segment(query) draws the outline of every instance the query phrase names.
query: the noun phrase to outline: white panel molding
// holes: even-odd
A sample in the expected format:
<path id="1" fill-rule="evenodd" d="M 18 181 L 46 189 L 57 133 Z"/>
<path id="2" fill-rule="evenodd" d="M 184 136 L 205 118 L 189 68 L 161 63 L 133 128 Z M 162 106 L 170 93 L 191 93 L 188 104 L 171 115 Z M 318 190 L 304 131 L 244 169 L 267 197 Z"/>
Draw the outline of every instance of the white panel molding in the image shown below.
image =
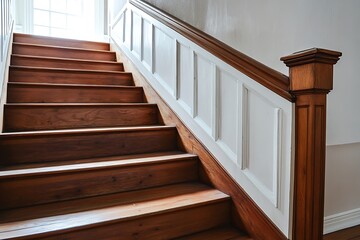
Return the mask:
<path id="1" fill-rule="evenodd" d="M 218 110 L 219 106 L 219 99 L 220 95 L 219 90 L 219 80 L 220 82 L 219 72 L 218 68 L 216 64 L 212 63 L 212 77 L 211 81 L 212 87 L 212 96 L 211 101 L 212 111 L 211 115 L 212 129 L 212 138 L 216 141 L 218 140 L 219 136 L 219 124 L 220 119 Z"/>
<path id="2" fill-rule="evenodd" d="M 197 108 L 198 102 L 197 103 L 198 95 L 198 88 L 197 90 L 198 85 L 197 68 L 197 58 L 196 54 L 194 50 L 191 51 L 192 54 L 191 58 L 192 62 L 191 67 L 192 65 L 192 70 L 191 68 L 193 79 L 193 99 L 192 114 L 192 118 L 194 118 L 197 116 L 198 112 Z"/>
<path id="3" fill-rule="evenodd" d="M 177 41 L 179 40 L 175 40 L 175 57 L 176 55 L 175 68 L 176 80 L 175 89 L 175 93 L 174 95 L 177 101 L 179 101 L 180 97 L 180 56 L 180 46 L 181 44 Z"/>
<path id="4" fill-rule="evenodd" d="M 293 105 L 288 101 L 248 77 L 205 50 L 146 14 L 132 5 L 127 4 L 127 11 L 132 11 L 142 17 L 143 26 L 145 21 L 151 24 L 151 43 L 152 61 L 149 67 L 142 59 L 137 58 L 125 41 L 120 41 L 115 37 L 111 37 L 114 42 L 129 58 L 138 68 L 156 91 L 196 136 L 210 151 L 231 176 L 247 193 L 274 223 L 286 236 L 290 236 L 291 218 L 290 213 L 291 193 L 291 170 L 293 158 L 291 150 L 292 145 Z M 270 101 L 274 115 L 270 122 L 274 124 L 270 143 L 273 149 L 272 154 L 261 161 L 272 161 L 273 167 L 272 186 L 271 193 L 267 193 L 268 188 L 262 189 L 259 184 L 246 173 L 246 168 L 249 154 L 248 135 L 249 115 L 248 93 L 249 89 L 255 92 L 261 97 Z M 236 139 L 236 147 L 227 145 L 221 138 L 220 126 L 222 117 L 219 101 L 220 97 L 219 86 L 221 80 L 220 73 L 225 73 L 235 79 L 236 83 L 226 81 L 221 83 L 230 89 L 236 86 L 236 90 L 230 92 L 237 95 L 226 96 L 228 101 L 232 99 L 236 102 L 233 107 L 236 117 L 232 116 L 231 124 L 236 119 L 233 136 L 226 139 Z M 163 32 L 171 39 L 171 54 L 163 55 L 174 59 L 160 59 L 170 64 L 173 71 L 171 79 L 162 79 L 158 72 L 156 55 L 157 47 L 163 47 L 155 43 L 155 30 Z M 199 84 L 210 84 L 209 91 L 206 96 L 206 101 L 199 102 Z M 185 83 L 180 81 L 181 71 L 191 71 L 185 76 L 191 76 L 190 80 Z M 181 97 L 180 88 L 191 92 L 185 103 Z M 123 32 L 133 31 L 132 22 L 124 21 L 125 27 Z M 187 61 L 191 61 L 189 65 L 185 63 L 186 68 L 190 65 L 190 69 L 182 69 L 179 65 L 185 56 Z M 205 61 L 201 63 L 207 70 L 199 69 L 199 56 Z M 187 48 L 183 52 L 190 55 L 182 56 L 179 49 L 183 46 Z M 199 71 L 203 71 L 203 76 L 210 79 L 199 79 Z M 206 116 L 207 124 L 200 118 Z M 204 107 L 210 111 L 202 109 L 198 107 Z M 171 82 L 173 86 L 168 87 Z M 204 115 L 200 117 L 199 113 Z M 270 119 L 264 119 L 265 122 Z"/>
<path id="5" fill-rule="evenodd" d="M 325 217 L 324 222 L 324 234 L 326 234 L 348 228 L 356 226 L 360 224 L 360 208 L 356 209 L 340 213 Z"/>

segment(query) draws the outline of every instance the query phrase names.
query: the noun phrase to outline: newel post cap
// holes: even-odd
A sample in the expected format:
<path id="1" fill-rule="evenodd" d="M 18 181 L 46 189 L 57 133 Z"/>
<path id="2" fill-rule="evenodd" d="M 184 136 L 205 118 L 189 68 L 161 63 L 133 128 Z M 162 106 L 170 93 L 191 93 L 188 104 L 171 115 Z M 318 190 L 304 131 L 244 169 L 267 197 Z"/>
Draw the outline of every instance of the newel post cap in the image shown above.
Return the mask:
<path id="1" fill-rule="evenodd" d="M 341 52 L 333 51 L 324 49 L 316 48 L 310 49 L 294 53 L 288 56 L 282 57 L 281 59 L 290 69 L 290 90 L 293 92 L 303 91 L 320 92 L 329 92 L 333 87 L 333 65 L 336 64 L 342 54 Z"/>

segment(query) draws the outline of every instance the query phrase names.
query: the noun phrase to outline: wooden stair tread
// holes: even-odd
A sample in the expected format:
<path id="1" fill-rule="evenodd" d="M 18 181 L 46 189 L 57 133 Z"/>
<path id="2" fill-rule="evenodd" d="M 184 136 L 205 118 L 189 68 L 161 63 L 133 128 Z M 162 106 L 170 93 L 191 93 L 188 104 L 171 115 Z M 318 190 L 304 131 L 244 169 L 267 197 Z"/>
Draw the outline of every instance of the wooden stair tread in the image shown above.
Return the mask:
<path id="1" fill-rule="evenodd" d="M 183 237 L 174 239 L 175 240 L 252 240 L 251 238 L 242 232 L 232 227 L 228 226 L 227 227 L 223 227 L 212 229 L 202 232 Z"/>
<path id="2" fill-rule="evenodd" d="M 78 59 L 67 58 L 55 57 L 45 56 L 25 55 L 17 54 L 13 54 L 10 56 L 18 58 L 31 59 L 37 59 L 52 60 L 56 60 L 70 62 L 74 62 L 93 63 L 99 63 L 113 65 L 118 65 L 123 63 L 119 62 L 110 61 L 100 60 L 96 60 Z"/>
<path id="3" fill-rule="evenodd" d="M 171 184 L 164 186 L 157 187 L 125 192 L 104 195 L 85 198 L 51 203 L 27 207 L 0 211 L 0 224 L 47 217 L 57 215 L 61 215 L 83 211 L 108 207 L 116 205 L 138 202 L 151 200 L 174 196 L 181 194 L 187 194 L 198 191 L 210 189 L 208 186 L 195 182 L 188 182 L 190 183 Z"/>
<path id="4" fill-rule="evenodd" d="M 146 197 L 153 194 L 142 194 L 140 195 L 136 192 L 128 192 L 140 198 L 135 202 L 131 201 L 131 196 L 125 204 L 74 213 L 21 221 L 0 224 L 0 238 L 4 239 L 24 236 L 45 234 L 49 232 L 71 230 L 78 228 L 88 228 L 100 225 L 123 221 L 127 221 L 132 219 L 182 210 L 208 204 L 227 201 L 229 199 L 228 195 L 214 189 L 209 188 L 198 191 L 163 198 L 148 200 L 142 200 L 141 197 Z M 152 193 L 155 195 L 158 193 Z"/>
<path id="5" fill-rule="evenodd" d="M 111 51 L 105 50 L 99 50 L 82 48 L 66 47 L 62 46 L 58 47 L 49 45 L 34 44 L 22 43 L 18 43 L 14 42 L 13 44 L 12 53 L 22 55 L 41 56 L 56 57 L 74 59 L 100 60 L 105 61 L 112 61 L 116 62 L 116 53 Z"/>
<path id="6" fill-rule="evenodd" d="M 167 155 L 151 157 L 137 158 L 113 160 L 109 161 L 103 161 L 84 163 L 62 165 L 58 166 L 54 166 L 35 168 L 26 169 L 10 170 L 0 171 L 0 180 L 8 178 L 17 178 L 33 176 L 55 174 L 67 172 L 91 171 L 100 169 L 122 167 L 133 166 L 137 166 L 158 163 L 173 161 L 180 161 L 185 159 L 189 159 L 196 158 L 196 155 L 184 153 L 185 154 Z"/>
<path id="7" fill-rule="evenodd" d="M 13 45 L 16 46 L 32 46 L 46 48 L 51 49 L 55 49 L 70 50 L 87 52 L 92 53 L 90 52 L 99 53 L 112 53 L 111 51 L 107 50 L 88 49 L 84 48 L 70 47 L 61 46 L 47 45 L 28 43 L 25 43 L 13 42 Z M 42 56 L 40 55 L 30 55 L 33 56 Z M 15 54 L 17 54 L 16 52 Z"/>
<path id="8" fill-rule="evenodd" d="M 140 103 L 145 102 L 143 88 L 135 86 L 115 85 L 101 85 L 79 84 L 48 83 L 14 82 L 9 82 L 7 92 L 7 103 L 62 103 L 66 102 L 71 103 Z"/>
<path id="9" fill-rule="evenodd" d="M 82 88 L 108 88 L 113 89 L 111 88 L 116 88 L 121 89 L 119 88 L 126 89 L 142 89 L 142 87 L 137 86 L 133 86 L 113 85 L 105 85 L 85 84 L 79 84 L 59 83 L 41 83 L 23 82 L 10 82 L 8 83 L 9 87 L 13 86 L 17 86 L 40 87 L 55 87 L 53 88 L 59 87 L 63 87 Z"/>
<path id="10" fill-rule="evenodd" d="M 40 131 L 26 132 L 2 133 L 0 133 L 0 140 L 6 138 L 21 138 L 25 137 L 44 136 L 75 135 L 84 134 L 86 135 L 91 134 L 102 133 L 125 132 L 138 132 L 149 131 L 160 130 L 173 129 L 176 127 L 172 126 L 169 126 L 165 125 L 163 126 L 148 126 L 126 127 L 114 127 L 100 128 L 78 129 L 55 130 Z"/>
<path id="11" fill-rule="evenodd" d="M 60 68 L 48 68 L 42 67 L 22 66 L 17 66 L 13 65 L 9 67 L 11 72 L 11 70 L 22 70 L 32 72 L 45 72 L 58 73 L 63 72 L 71 74 L 78 73 L 89 74 L 93 74 L 122 75 L 128 75 L 132 76 L 132 73 L 126 72 L 113 71 L 99 70 L 78 69 Z"/>
<path id="12" fill-rule="evenodd" d="M 76 39 L 60 38 L 47 36 L 33 35 L 18 33 L 14 33 L 14 37 L 13 40 L 14 42 L 31 43 L 37 43 L 41 42 L 43 44 L 54 46 L 60 45 L 77 46 L 82 48 L 86 48 L 90 49 L 94 47 L 104 50 L 109 50 L 110 48 L 110 44 L 106 42 L 98 41 L 92 41 Z"/>
<path id="13" fill-rule="evenodd" d="M 137 126 L 147 126 L 162 125 L 159 119 L 157 104 L 139 103 L 93 103 L 81 103 L 77 104 L 73 103 L 51 103 L 47 104 L 41 103 L 30 104 L 32 103 L 18 104 L 5 104 L 4 108 L 4 117 L 3 132 L 30 131 L 40 130 L 59 129 L 93 128 L 102 127 L 114 127 Z"/>
<path id="14" fill-rule="evenodd" d="M 2 167 L 1 166 L 0 171 L 14 171 L 26 169 L 54 167 L 66 165 L 74 165 L 78 164 L 87 163 L 113 161 L 127 160 L 143 158 L 144 159 L 148 158 L 152 158 L 166 156 L 171 156 L 175 157 L 177 155 L 181 155 L 185 153 L 181 151 L 168 151 L 166 152 L 156 152 L 141 154 L 136 154 L 117 156 L 113 156 L 93 158 L 87 159 L 71 160 L 63 162 L 52 162 L 44 163 L 22 164 L 18 164 L 20 165 Z"/>
<path id="15" fill-rule="evenodd" d="M 89 107 L 93 106 L 110 107 L 115 106 L 115 107 L 140 106 L 157 106 L 157 104 L 151 103 L 7 103 L 3 105 L 5 106 L 18 107 L 65 107 L 72 107 L 70 106 L 79 107 Z"/>
<path id="16" fill-rule="evenodd" d="M 169 126 L 139 126 L 135 127 L 115 127 L 83 129 L 51 130 L 43 131 L 4 133 L 0 134 L 0 151 L 1 165 L 6 166 L 22 164 L 53 162 L 58 162 L 79 159 L 86 159 L 99 157 L 103 157 L 158 152 L 173 151 L 178 150 L 177 139 L 177 131 L 175 127 Z"/>
<path id="17" fill-rule="evenodd" d="M 96 60 L 90 61 L 92 60 L 78 59 L 70 59 L 66 58 L 54 57 L 24 55 L 12 54 L 11 57 L 10 65 L 15 66 L 29 66 L 34 67 L 55 68 L 78 69 L 102 70 L 111 71 L 124 72 L 124 67 L 123 63 L 117 62 Z"/>

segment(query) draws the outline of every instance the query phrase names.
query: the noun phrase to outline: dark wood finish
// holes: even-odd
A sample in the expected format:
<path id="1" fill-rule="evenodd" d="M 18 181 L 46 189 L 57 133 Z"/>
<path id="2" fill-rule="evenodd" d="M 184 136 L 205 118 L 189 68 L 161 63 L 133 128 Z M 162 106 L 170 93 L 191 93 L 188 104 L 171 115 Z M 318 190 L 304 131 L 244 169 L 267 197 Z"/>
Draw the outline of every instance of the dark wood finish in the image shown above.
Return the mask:
<path id="1" fill-rule="evenodd" d="M 163 124 L 176 126 L 182 146 L 182 149 L 187 152 L 197 155 L 200 160 L 202 169 L 206 175 L 203 179 L 206 182 L 210 182 L 214 187 L 231 196 L 234 206 L 234 213 L 242 222 L 242 224 L 246 231 L 253 239 L 264 240 L 283 240 L 287 239 L 281 232 L 266 216 L 239 185 L 229 175 L 221 166 L 220 164 L 202 144 L 196 137 L 182 122 L 166 103 L 162 99 L 151 86 L 127 57 L 118 49 L 117 53 L 123 61 L 125 67 L 133 73 L 135 84 L 143 86 L 146 97 L 149 102 L 157 104 L 164 122 Z"/>
<path id="2" fill-rule="evenodd" d="M 264 86 L 290 101 L 293 101 L 293 97 L 289 92 L 289 78 L 279 72 L 272 69 L 227 45 L 222 42 L 177 18 L 161 10 L 142 0 L 130 0 L 130 3 L 165 25 L 182 35 L 230 65 Z"/>
<path id="3" fill-rule="evenodd" d="M 328 234 L 326 234 L 323 238 L 323 240 L 359 240 L 360 238 L 360 225 L 354 227 L 342 230 Z"/>
<path id="4" fill-rule="evenodd" d="M 5 172 L 6 176 L 0 176 L 0 186 L 1 192 L 7 192 L 0 200 L 0 209 L 16 208 L 54 202 L 108 194 L 135 190 L 177 183 L 193 181 L 197 181 L 197 160 L 196 156 L 186 154 L 177 156 L 135 159 L 96 163 L 87 163 L 75 165 L 66 165 L 37 169 L 22 170 Z M 19 192 L 23 196 L 19 199 Z"/>
<path id="5" fill-rule="evenodd" d="M 59 38 L 44 36 L 30 35 L 28 34 L 14 33 L 13 42 L 20 43 L 26 43 L 33 44 L 46 45 L 59 46 L 77 48 L 81 48 L 99 50 L 109 50 L 109 43 L 102 42 L 98 42 L 79 40 L 69 39 L 63 38 Z"/>
<path id="6" fill-rule="evenodd" d="M 14 66 L 10 66 L 9 71 L 9 82 L 24 82 L 47 83 L 55 83 L 78 84 L 84 84 L 107 85 L 117 85 L 132 86 L 134 85 L 131 73 L 121 72 L 102 71 L 86 70 L 64 69 L 48 68 L 26 67 Z"/>
<path id="7" fill-rule="evenodd" d="M 143 89 L 140 87 L 93 85 L 58 84 L 21 83 L 9 82 L 8 87 L 7 102 L 10 103 L 81 103 L 139 103 L 144 102 Z"/>
<path id="8" fill-rule="evenodd" d="M 175 239 L 178 240 L 252 240 L 248 236 L 244 236 L 244 233 L 241 232 L 233 228 L 229 227 L 221 227 L 223 228 L 218 228 L 209 230 L 204 232 L 198 233 L 191 235 Z"/>
<path id="9" fill-rule="evenodd" d="M 156 104 L 6 104 L 4 108 L 4 123 L 3 128 L 4 132 L 28 131 L 43 130 L 78 128 L 111 127 L 132 126 L 140 126 L 159 125 L 158 110 Z"/>
<path id="10" fill-rule="evenodd" d="M 26 222 L 20 222 L 1 224 L 0 227 L 12 229 L 8 231 L 0 234 L 1 239 L 12 237 L 21 237 L 25 236 L 32 239 L 119 239 L 134 239 L 134 235 L 139 239 L 157 239 L 161 238 L 170 239 L 221 225 L 227 224 L 229 211 L 229 199 L 225 194 L 213 189 L 198 192 L 195 194 L 183 194 L 172 197 L 156 199 L 152 201 L 144 201 L 132 202 L 107 208 L 81 212 L 70 215 L 63 215 L 35 220 L 33 225 L 24 229 Z M 54 224 L 49 224 L 50 220 Z"/>
<path id="11" fill-rule="evenodd" d="M 10 64 L 14 66 L 30 66 L 34 67 L 55 68 L 62 68 L 75 69 L 92 70 L 115 71 L 125 71 L 122 63 L 113 62 L 99 61 L 78 60 L 62 58 L 44 57 L 37 57 L 25 55 L 18 55 L 14 54 L 11 56 L 11 60 Z"/>
<path id="12" fill-rule="evenodd" d="M 76 48 L 59 47 L 40 45 L 31 44 L 17 43 L 13 43 L 12 54 L 23 55 L 40 56 L 49 57 L 66 58 L 73 59 L 83 59 L 95 61 L 116 61 L 115 53 L 107 51 L 96 50 L 92 50 Z"/>
<path id="13" fill-rule="evenodd" d="M 333 66 L 339 59 L 342 53 L 319 49 L 309 49 L 311 50 L 301 52 L 282 58 L 286 65 L 290 67 L 290 72 L 291 90 L 296 97 L 295 106 L 295 168 L 294 173 L 293 240 L 319 240 L 323 238 L 324 206 L 325 162 L 326 134 L 326 95 L 332 89 L 333 75 Z"/>
<path id="14" fill-rule="evenodd" d="M 82 159 L 121 155 L 135 154 L 164 151 L 172 151 L 177 149 L 176 143 L 177 137 L 176 129 L 172 127 L 163 126 L 159 127 L 141 127 L 92 129 L 78 130 L 70 130 L 18 133 L 6 133 L 0 136 L 0 157 L 1 161 L 0 165 L 12 165 L 22 163 L 36 163 Z"/>
<path id="15" fill-rule="evenodd" d="M 206 191 L 210 189 L 208 186 L 195 182 L 191 182 L 187 183 L 174 184 L 152 188 L 148 188 L 132 191 L 110 194 L 79 199 L 75 199 L 66 201 L 62 201 L 14 209 L 2 210 L 0 217 L 0 223 L 15 222 L 52 216 L 61 215 L 104 208 L 120 205 L 141 202 L 150 201 L 158 199 L 163 199 L 180 195 L 198 193 L 196 192 Z"/>

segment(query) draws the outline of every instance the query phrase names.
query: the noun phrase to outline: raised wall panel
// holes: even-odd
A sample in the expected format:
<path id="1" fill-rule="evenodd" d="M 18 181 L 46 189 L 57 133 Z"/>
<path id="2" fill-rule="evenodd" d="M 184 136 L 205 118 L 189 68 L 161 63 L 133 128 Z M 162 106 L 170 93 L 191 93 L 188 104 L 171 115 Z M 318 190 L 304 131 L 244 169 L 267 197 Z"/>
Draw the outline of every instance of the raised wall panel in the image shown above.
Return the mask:
<path id="1" fill-rule="evenodd" d="M 152 38 L 153 40 L 152 33 L 152 27 L 151 23 L 144 19 L 143 19 L 142 38 L 142 48 L 143 52 L 142 59 L 143 62 L 149 70 L 151 69 L 152 61 Z"/>
<path id="2" fill-rule="evenodd" d="M 124 18 L 125 22 L 124 41 L 125 44 L 128 49 L 131 49 L 131 44 L 132 26 L 132 12 L 129 10 L 125 12 Z"/>
<path id="3" fill-rule="evenodd" d="M 210 134 L 212 134 L 212 127 L 213 101 L 214 96 L 213 95 L 213 87 L 214 73 L 213 69 L 214 67 L 212 63 L 205 58 L 198 54 L 196 54 L 195 59 L 196 91 L 196 119 L 200 124 L 203 129 Z"/>
<path id="4" fill-rule="evenodd" d="M 174 94 L 175 86 L 175 76 L 176 78 L 175 65 L 176 61 L 174 40 L 165 33 L 158 28 L 154 28 L 154 70 L 156 77 L 165 88 L 172 94 Z"/>
<path id="5" fill-rule="evenodd" d="M 244 117 L 245 119 L 244 124 L 244 149 L 243 170 L 250 179 L 267 198 L 276 205 L 277 199 L 277 189 L 278 179 L 277 177 L 279 161 L 279 146 L 281 134 L 281 110 L 273 105 L 270 100 L 260 95 L 253 90 L 245 89 L 244 106 L 246 110 Z"/>
<path id="6" fill-rule="evenodd" d="M 125 39 L 124 38 L 125 35 L 124 30 L 124 21 L 125 13 L 123 13 L 118 20 L 117 20 L 113 26 L 112 31 L 112 36 L 116 41 L 121 43 L 124 42 Z"/>
<path id="7" fill-rule="evenodd" d="M 238 103 L 239 105 L 238 96 L 238 80 L 233 76 L 225 71 L 220 70 L 218 75 L 219 77 L 217 87 L 218 85 L 218 140 L 224 150 L 233 161 L 237 161 L 237 135 L 239 126 L 238 117 Z"/>
<path id="8" fill-rule="evenodd" d="M 132 17 L 132 25 L 133 29 L 132 30 L 132 50 L 139 59 L 141 59 L 142 50 L 142 45 L 141 41 L 142 37 L 141 38 L 142 32 L 142 19 L 137 13 L 133 12 Z"/>
<path id="9" fill-rule="evenodd" d="M 185 108 L 186 111 L 191 114 L 193 106 L 194 96 L 193 97 L 194 92 L 194 88 L 193 63 L 193 54 L 190 48 L 181 44 L 178 44 L 178 99 Z"/>
<path id="10" fill-rule="evenodd" d="M 132 11 L 142 18 L 142 55 L 140 59 L 135 52 L 138 52 L 135 38 L 132 48 L 124 44 L 118 44 L 126 54 L 136 65 L 152 86 L 196 136 L 209 150 L 232 177 L 247 193 L 285 235 L 289 237 L 291 178 L 292 155 L 291 150 L 293 108 L 292 103 L 259 84 L 186 38 L 130 4 L 127 9 L 128 15 Z M 126 20 L 127 29 L 131 29 L 132 23 Z M 135 30 L 136 16 L 133 25 Z"/>

